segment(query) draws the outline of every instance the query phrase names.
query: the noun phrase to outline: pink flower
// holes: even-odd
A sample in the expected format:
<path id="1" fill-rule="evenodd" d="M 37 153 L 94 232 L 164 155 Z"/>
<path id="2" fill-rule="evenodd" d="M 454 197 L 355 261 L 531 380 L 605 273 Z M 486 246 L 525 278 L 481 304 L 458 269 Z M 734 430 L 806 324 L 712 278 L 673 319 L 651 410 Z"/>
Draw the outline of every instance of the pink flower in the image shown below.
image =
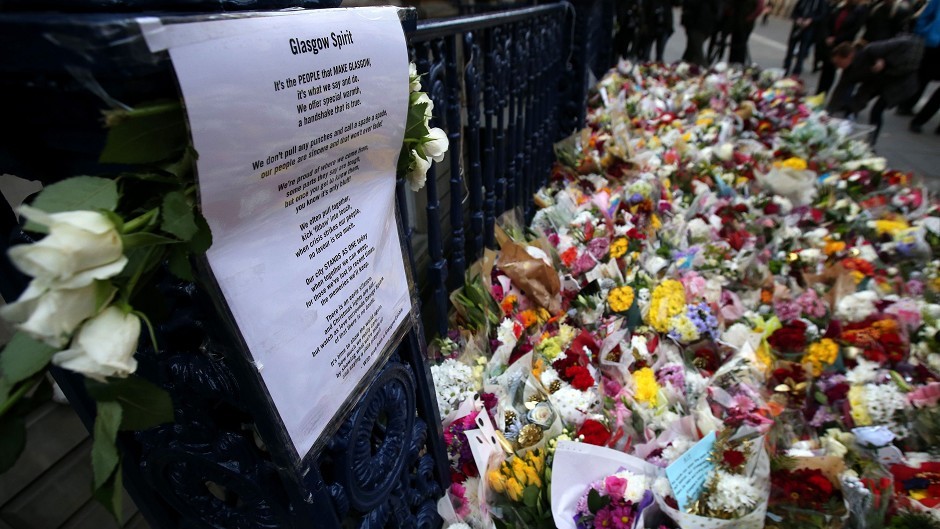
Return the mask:
<path id="1" fill-rule="evenodd" d="M 705 291 L 707 286 L 706 281 L 704 278 L 695 273 L 690 273 L 683 276 L 680 280 L 686 290 L 688 297 L 693 299 L 704 297 Z"/>
<path id="2" fill-rule="evenodd" d="M 935 407 L 940 399 L 940 382 L 933 382 L 923 386 L 919 387 L 908 395 L 909 402 L 916 407 L 922 408 L 927 407 Z"/>
<path id="3" fill-rule="evenodd" d="M 742 317 L 745 311 L 744 307 L 739 298 L 733 291 L 723 290 L 720 297 L 721 304 L 720 313 L 728 321 L 733 321 Z"/>
<path id="4" fill-rule="evenodd" d="M 627 487 L 628 483 L 627 479 L 618 477 L 614 475 L 612 475 L 605 478 L 604 484 L 608 494 L 610 496 L 615 500 L 618 500 L 622 499 Z"/>

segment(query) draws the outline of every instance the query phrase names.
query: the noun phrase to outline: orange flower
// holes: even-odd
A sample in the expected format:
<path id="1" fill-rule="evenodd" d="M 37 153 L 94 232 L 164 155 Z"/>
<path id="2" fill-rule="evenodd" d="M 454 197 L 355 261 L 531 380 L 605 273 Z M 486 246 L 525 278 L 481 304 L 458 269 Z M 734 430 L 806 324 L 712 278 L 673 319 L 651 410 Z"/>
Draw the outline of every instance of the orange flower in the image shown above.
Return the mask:
<path id="1" fill-rule="evenodd" d="M 828 241 L 825 246 L 823 251 L 827 256 L 831 256 L 837 253 L 844 251 L 846 247 L 846 243 L 842 241 Z"/>
<path id="2" fill-rule="evenodd" d="M 515 307 L 515 303 L 517 302 L 517 296 L 510 294 L 504 298 L 501 304 L 501 308 L 504 314 L 508 315 L 512 313 Z"/>
<path id="3" fill-rule="evenodd" d="M 520 321 L 523 325 L 527 329 L 533 325 L 538 322 L 538 318 L 534 310 L 528 309 L 529 310 L 522 311 L 519 315 Z"/>
<path id="4" fill-rule="evenodd" d="M 767 289 L 762 289 L 760 298 L 762 304 L 770 304 L 773 300 L 773 294 L 771 290 Z"/>

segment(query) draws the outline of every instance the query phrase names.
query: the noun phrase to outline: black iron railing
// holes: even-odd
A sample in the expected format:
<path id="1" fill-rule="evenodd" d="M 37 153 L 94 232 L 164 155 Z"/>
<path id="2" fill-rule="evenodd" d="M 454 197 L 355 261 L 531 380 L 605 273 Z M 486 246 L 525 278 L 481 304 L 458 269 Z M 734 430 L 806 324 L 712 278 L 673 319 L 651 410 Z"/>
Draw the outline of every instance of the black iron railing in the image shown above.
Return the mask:
<path id="1" fill-rule="evenodd" d="M 448 292 L 462 285 L 468 265 L 480 257 L 485 247 L 494 247 L 494 220 L 505 211 L 517 208 L 528 218 L 533 214 L 532 195 L 549 176 L 553 144 L 583 123 L 589 68 L 601 73 L 609 67 L 613 0 L 591 2 L 559 3 L 442 20 L 422 21 L 410 35 L 411 49 L 426 90 L 435 104 L 435 124 L 445 129 L 452 147 L 447 160 L 429 170 L 426 189 L 416 202 L 402 202 L 402 211 L 409 211 L 406 234 L 414 249 L 428 329 L 441 334 L 445 333 Z"/>

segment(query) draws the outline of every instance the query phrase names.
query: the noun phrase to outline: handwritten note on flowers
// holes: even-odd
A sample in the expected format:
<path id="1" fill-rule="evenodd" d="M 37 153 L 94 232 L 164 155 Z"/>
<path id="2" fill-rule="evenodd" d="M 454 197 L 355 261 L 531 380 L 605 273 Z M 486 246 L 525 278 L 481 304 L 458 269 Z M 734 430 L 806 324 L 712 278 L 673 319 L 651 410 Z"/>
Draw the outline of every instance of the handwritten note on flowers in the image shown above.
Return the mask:
<path id="1" fill-rule="evenodd" d="M 706 436 L 666 468 L 666 474 L 672 488 L 680 510 L 686 511 L 690 503 L 695 501 L 700 495 L 710 474 L 716 466 L 709 458 L 716 440 L 716 434 L 712 432 Z"/>

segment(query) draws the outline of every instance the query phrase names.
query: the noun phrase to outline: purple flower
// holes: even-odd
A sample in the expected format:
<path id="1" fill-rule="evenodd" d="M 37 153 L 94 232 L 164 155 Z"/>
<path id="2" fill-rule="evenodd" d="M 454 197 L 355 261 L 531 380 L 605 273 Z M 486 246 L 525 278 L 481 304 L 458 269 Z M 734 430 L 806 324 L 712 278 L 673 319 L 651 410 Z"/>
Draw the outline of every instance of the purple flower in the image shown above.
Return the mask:
<path id="1" fill-rule="evenodd" d="M 595 238 L 590 241 L 587 246 L 588 251 L 595 259 L 600 260 L 606 256 L 609 248 L 609 239 L 605 237 L 600 238 Z"/>
<path id="2" fill-rule="evenodd" d="M 685 386 L 684 373 L 684 368 L 677 364 L 672 364 L 661 368 L 656 374 L 657 381 L 661 384 L 668 384 L 674 387 L 674 388 L 682 390 Z"/>

